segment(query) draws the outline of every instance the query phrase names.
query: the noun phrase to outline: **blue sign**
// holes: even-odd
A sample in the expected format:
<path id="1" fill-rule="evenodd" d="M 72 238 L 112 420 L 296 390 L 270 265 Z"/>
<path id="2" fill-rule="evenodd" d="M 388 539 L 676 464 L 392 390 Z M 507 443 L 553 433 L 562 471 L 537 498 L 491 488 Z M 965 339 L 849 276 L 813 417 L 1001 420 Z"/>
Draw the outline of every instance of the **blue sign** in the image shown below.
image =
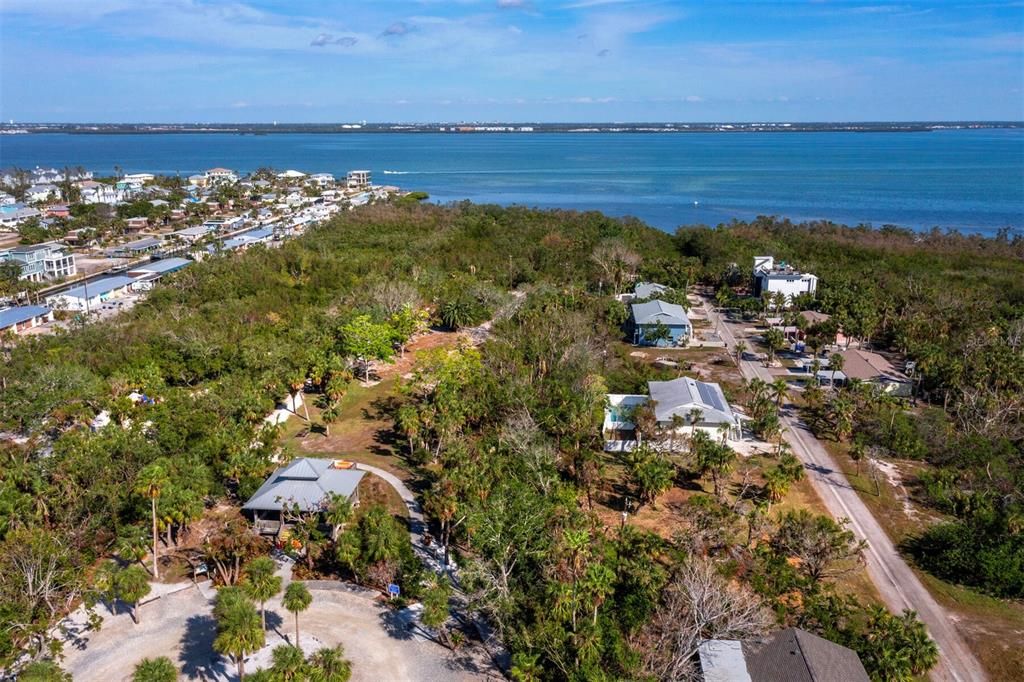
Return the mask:
<path id="1" fill-rule="evenodd" d="M 399 585 L 395 584 L 388 584 L 387 589 L 389 594 L 394 597 L 400 595 L 400 589 Z"/>

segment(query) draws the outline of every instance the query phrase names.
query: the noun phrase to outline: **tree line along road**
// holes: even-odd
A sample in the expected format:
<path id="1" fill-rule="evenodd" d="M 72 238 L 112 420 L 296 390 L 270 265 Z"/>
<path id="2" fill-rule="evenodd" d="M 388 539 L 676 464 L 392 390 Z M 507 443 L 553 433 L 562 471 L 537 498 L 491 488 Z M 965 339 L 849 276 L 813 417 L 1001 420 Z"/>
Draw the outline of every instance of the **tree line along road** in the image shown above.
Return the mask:
<path id="1" fill-rule="evenodd" d="M 929 676 L 937 682 L 983 682 L 987 677 L 981 665 L 957 631 L 947 611 L 938 604 L 897 551 L 893 543 L 855 491 L 826 449 L 796 414 L 791 403 L 787 403 L 780 412 L 784 436 L 796 455 L 803 461 L 813 487 L 835 519 L 848 519 L 851 530 L 869 545 L 865 555 L 868 573 L 888 607 L 898 612 L 908 608 L 916 611 L 936 643 L 940 655 L 938 663 Z M 732 330 L 710 301 L 705 300 L 708 319 L 718 330 L 728 349 L 733 350 L 738 342 Z M 774 378 L 758 361 L 740 359 L 738 363 L 742 376 L 747 380 L 759 378 L 771 384 Z"/>

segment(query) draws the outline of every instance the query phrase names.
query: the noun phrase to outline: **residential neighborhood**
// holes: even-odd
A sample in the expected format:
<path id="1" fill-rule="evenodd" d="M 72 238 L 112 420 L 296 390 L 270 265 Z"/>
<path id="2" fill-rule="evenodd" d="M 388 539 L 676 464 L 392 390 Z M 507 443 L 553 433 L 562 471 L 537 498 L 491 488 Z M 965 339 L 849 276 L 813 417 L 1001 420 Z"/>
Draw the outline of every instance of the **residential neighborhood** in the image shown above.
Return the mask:
<path id="1" fill-rule="evenodd" d="M 250 248 L 257 244 L 273 247 L 342 210 L 402 195 L 398 187 L 372 185 L 370 171 L 356 170 L 337 181 L 331 173 L 308 174 L 295 170 L 263 175 L 242 175 L 228 168 L 216 167 L 183 179 L 140 172 L 100 178 L 82 168 L 0 171 L 0 268 L 0 308 L 6 312 L 13 333 L 46 333 L 65 313 L 86 314 L 113 310 L 140 297 L 167 276 L 196 260 Z M 41 305 L 50 311 L 43 315 L 33 314 Z"/>

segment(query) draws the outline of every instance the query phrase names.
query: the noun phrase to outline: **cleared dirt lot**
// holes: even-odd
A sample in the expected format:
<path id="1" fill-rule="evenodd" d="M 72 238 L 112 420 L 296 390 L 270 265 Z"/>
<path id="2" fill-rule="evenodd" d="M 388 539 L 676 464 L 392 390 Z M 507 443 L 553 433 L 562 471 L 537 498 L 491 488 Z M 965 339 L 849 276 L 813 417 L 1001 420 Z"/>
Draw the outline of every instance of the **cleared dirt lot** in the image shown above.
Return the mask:
<path id="1" fill-rule="evenodd" d="M 334 590 L 313 589 L 313 604 L 300 617 L 303 644 L 307 645 L 307 637 L 314 637 L 325 645 L 343 644 L 353 667 L 353 682 L 463 680 L 495 680 L 503 678 L 472 647 L 455 654 L 427 639 L 415 629 L 409 629 L 407 613 L 394 613 L 367 597 Z M 141 624 L 135 626 L 126 612 L 107 616 L 102 629 L 66 646 L 64 666 L 77 682 L 112 682 L 130 679 L 135 664 L 146 657 L 167 656 L 181 669 L 182 679 L 203 680 L 236 680 L 235 668 L 213 651 L 214 627 L 210 602 L 195 588 L 189 588 L 141 606 Z M 268 603 L 268 644 L 280 643 L 280 635 L 294 635 L 293 617 L 276 602 Z M 246 671 L 251 671 L 257 666 L 249 664 Z"/>

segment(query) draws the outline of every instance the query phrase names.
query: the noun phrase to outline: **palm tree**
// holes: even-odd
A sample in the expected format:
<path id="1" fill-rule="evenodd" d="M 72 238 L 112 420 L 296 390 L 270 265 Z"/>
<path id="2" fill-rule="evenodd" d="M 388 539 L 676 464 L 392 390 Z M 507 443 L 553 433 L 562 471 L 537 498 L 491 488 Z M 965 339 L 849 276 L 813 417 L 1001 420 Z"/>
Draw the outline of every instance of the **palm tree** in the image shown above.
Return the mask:
<path id="1" fill-rule="evenodd" d="M 154 659 L 145 658 L 135 666 L 134 672 L 132 678 L 132 682 L 175 682 L 178 678 L 178 672 L 173 663 L 168 657 L 162 656 Z"/>
<path id="2" fill-rule="evenodd" d="M 333 648 L 324 647 L 315 652 L 309 659 L 310 668 L 308 674 L 311 682 L 348 682 L 351 676 L 351 664 L 344 656 L 344 648 L 340 644 Z"/>
<path id="3" fill-rule="evenodd" d="M 784 497 L 789 488 L 790 483 L 789 479 L 781 469 L 777 467 L 767 471 L 764 475 L 765 481 L 765 489 L 768 494 L 769 504 L 769 510 L 772 503 L 781 501 Z"/>
<path id="4" fill-rule="evenodd" d="M 286 589 L 282 602 L 285 609 L 294 614 L 296 630 L 295 646 L 301 648 L 299 624 L 299 613 L 307 609 L 310 605 L 312 601 L 312 597 L 306 585 L 302 582 L 295 581 L 290 583 Z"/>
<path id="5" fill-rule="evenodd" d="M 130 606 L 133 620 L 137 625 L 139 623 L 138 604 L 151 590 L 147 574 L 141 567 L 133 565 L 116 573 L 113 579 L 115 595 Z"/>
<path id="6" fill-rule="evenodd" d="M 772 327 L 765 332 L 763 336 L 763 340 L 769 352 L 769 362 L 774 361 L 776 352 L 785 346 L 785 339 L 782 333 L 779 329 Z"/>
<path id="7" fill-rule="evenodd" d="M 246 594 L 260 605 L 261 623 L 264 630 L 266 629 L 265 602 L 280 593 L 282 585 L 282 576 L 275 575 L 276 564 L 270 557 L 262 556 L 254 559 L 247 564 L 244 569 L 245 582 L 242 586 Z"/>
<path id="8" fill-rule="evenodd" d="M 782 400 L 787 394 L 789 387 L 787 381 L 782 377 L 777 377 L 770 385 L 770 389 L 775 401 L 776 408 L 780 408 Z"/>
<path id="9" fill-rule="evenodd" d="M 842 370 L 844 365 L 844 360 L 843 356 L 837 353 L 832 353 L 829 357 L 829 367 L 831 370 L 831 377 L 830 379 L 832 388 L 835 389 L 835 377 L 836 373 Z"/>
<path id="10" fill-rule="evenodd" d="M 253 604 L 240 593 L 236 591 L 232 592 L 233 596 L 222 601 L 221 597 L 226 590 L 222 590 L 218 597 L 214 610 L 217 621 L 218 633 L 213 645 L 214 650 L 233 658 L 238 667 L 239 681 L 244 679 L 244 657 L 262 648 L 265 642 L 265 636 L 259 616 Z"/>
<path id="11" fill-rule="evenodd" d="M 160 463 L 154 463 L 143 468 L 136 478 L 135 491 L 151 500 L 152 529 L 153 571 L 153 579 L 158 579 L 159 575 L 157 547 L 158 539 L 157 516 L 156 504 L 163 488 L 169 484 L 170 480 L 168 473 Z"/>
<path id="12" fill-rule="evenodd" d="M 282 644 L 274 648 L 272 652 L 272 666 L 271 671 L 275 679 L 281 682 L 293 682 L 304 679 L 306 675 L 306 664 L 303 653 L 298 647 L 286 644 Z"/>
<path id="13" fill-rule="evenodd" d="M 741 361 L 747 348 L 747 344 L 743 341 L 738 341 L 735 345 L 734 350 L 737 364 Z"/>
<path id="14" fill-rule="evenodd" d="M 866 454 L 866 447 L 864 441 L 858 437 L 851 445 L 849 452 L 850 458 L 855 462 L 856 468 L 856 476 L 860 475 L 861 462 Z"/>
<path id="15" fill-rule="evenodd" d="M 336 542 L 340 529 L 351 519 L 353 512 L 351 502 L 347 497 L 336 494 L 332 494 L 327 504 L 324 514 L 324 519 L 331 527 L 331 540 Z"/>

